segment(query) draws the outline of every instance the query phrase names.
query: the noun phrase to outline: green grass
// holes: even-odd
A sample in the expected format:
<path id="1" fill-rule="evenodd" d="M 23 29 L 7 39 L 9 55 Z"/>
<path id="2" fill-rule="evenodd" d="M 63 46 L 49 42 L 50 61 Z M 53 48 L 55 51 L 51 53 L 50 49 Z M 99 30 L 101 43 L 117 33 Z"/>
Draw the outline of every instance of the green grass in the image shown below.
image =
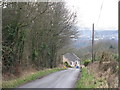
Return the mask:
<path id="1" fill-rule="evenodd" d="M 36 79 L 44 76 L 57 71 L 63 70 L 65 69 L 55 68 L 54 69 L 50 69 L 39 71 L 33 74 L 32 74 L 22 77 L 12 80 L 6 81 L 2 81 L 2 88 L 14 88 L 26 83 L 32 81 L 32 80 L 36 80 Z"/>
<path id="2" fill-rule="evenodd" d="M 100 78 L 95 78 L 94 79 L 93 74 L 90 74 L 87 72 L 88 70 L 86 67 L 82 69 L 81 75 L 79 79 L 76 84 L 76 88 L 100 88 L 101 86 L 104 87 L 102 86 L 107 87 L 107 81 L 103 78 L 98 77 Z"/>
<path id="3" fill-rule="evenodd" d="M 93 75 L 87 73 L 87 68 L 83 68 L 81 74 L 80 78 L 77 82 L 76 84 L 76 88 L 95 88 L 96 87 L 94 83 L 94 79 Z"/>

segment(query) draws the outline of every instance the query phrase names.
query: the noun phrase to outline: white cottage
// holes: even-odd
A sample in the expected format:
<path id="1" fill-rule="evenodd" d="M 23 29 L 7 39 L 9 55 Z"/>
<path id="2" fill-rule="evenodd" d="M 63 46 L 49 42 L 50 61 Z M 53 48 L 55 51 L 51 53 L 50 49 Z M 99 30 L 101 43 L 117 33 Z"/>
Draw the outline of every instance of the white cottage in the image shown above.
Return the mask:
<path id="1" fill-rule="evenodd" d="M 79 66 L 80 68 L 80 59 L 73 53 L 67 53 L 63 55 L 63 63 L 67 62 L 70 66 L 74 67 Z"/>

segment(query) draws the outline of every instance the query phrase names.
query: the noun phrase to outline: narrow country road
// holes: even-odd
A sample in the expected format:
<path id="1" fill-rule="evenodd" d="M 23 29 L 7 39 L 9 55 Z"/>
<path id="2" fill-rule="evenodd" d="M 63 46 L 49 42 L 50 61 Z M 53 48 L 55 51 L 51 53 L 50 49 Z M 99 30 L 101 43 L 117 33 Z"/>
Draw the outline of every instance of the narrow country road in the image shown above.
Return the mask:
<path id="1" fill-rule="evenodd" d="M 80 70 L 78 69 L 72 68 L 68 68 L 70 69 L 60 71 L 50 74 L 49 75 L 44 77 L 40 79 L 38 79 L 34 81 L 19 87 L 20 88 L 74 88 L 74 86 L 80 72 Z"/>

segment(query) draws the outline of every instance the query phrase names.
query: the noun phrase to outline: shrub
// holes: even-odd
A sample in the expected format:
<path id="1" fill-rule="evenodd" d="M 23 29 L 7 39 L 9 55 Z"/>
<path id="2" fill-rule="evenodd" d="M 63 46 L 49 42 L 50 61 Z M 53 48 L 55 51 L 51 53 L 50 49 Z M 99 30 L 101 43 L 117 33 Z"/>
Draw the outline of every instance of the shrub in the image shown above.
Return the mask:
<path id="1" fill-rule="evenodd" d="M 84 62 L 84 66 L 86 66 L 92 61 L 90 60 L 85 60 Z"/>
<path id="2" fill-rule="evenodd" d="M 118 55 L 116 54 L 114 54 L 112 55 L 115 60 L 118 61 Z"/>
<path id="3" fill-rule="evenodd" d="M 64 63 L 66 67 L 72 67 L 67 63 L 69 62 L 66 62 Z"/>

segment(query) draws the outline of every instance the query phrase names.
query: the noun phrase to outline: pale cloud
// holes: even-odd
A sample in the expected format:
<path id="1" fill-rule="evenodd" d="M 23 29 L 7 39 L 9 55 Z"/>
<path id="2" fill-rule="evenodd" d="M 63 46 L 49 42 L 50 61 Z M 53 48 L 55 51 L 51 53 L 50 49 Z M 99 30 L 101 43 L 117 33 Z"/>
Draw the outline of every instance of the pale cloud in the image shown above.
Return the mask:
<path id="1" fill-rule="evenodd" d="M 118 0 L 66 0 L 67 3 L 66 4 L 69 9 L 70 10 L 77 13 L 77 22 L 78 20 L 77 26 L 78 26 L 82 29 L 88 28 L 91 29 L 92 27 L 92 23 L 95 23 L 95 29 L 98 30 L 117 30 L 118 26 Z M 98 23 L 98 18 L 100 13 L 100 9 L 102 4 L 103 1 L 103 5 L 99 21 Z"/>

